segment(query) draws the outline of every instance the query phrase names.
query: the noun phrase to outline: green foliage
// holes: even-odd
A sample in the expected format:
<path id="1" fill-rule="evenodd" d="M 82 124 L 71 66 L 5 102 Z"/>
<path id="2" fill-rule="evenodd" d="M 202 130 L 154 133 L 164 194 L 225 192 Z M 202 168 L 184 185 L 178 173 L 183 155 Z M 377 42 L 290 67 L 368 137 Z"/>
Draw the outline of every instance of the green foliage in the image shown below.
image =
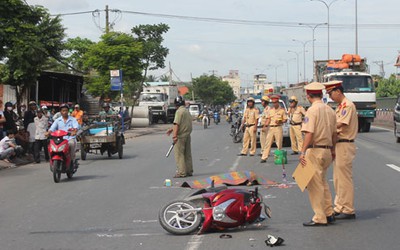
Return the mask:
<path id="1" fill-rule="evenodd" d="M 77 38 L 70 38 L 66 41 L 65 45 L 65 49 L 63 52 L 63 56 L 66 60 L 69 66 L 75 70 L 82 72 L 86 71 L 88 69 L 84 67 L 84 56 L 95 43 L 89 39 L 85 38 L 75 37 Z"/>
<path id="2" fill-rule="evenodd" d="M 16 90 L 17 102 L 19 103 L 22 96 L 30 86 L 34 85 L 43 67 L 50 57 L 60 59 L 60 53 L 63 48 L 64 29 L 61 24 L 61 21 L 59 17 L 52 18 L 45 8 L 38 6 L 29 6 L 18 0 L 3 0 L 0 4 L 0 59 L 4 59 L 5 63 L 0 72 L 0 79 L 2 83 L 14 86 Z"/>
<path id="3" fill-rule="evenodd" d="M 380 78 L 382 79 L 378 80 L 378 86 L 376 89 L 376 93 L 378 97 L 397 97 L 400 93 L 400 80 L 397 80 L 395 75 L 393 74 L 388 78 L 390 79 L 386 79 Z"/>
<path id="4" fill-rule="evenodd" d="M 141 65 L 142 45 L 129 34 L 114 32 L 110 32 L 110 33 L 103 35 L 98 43 L 90 46 L 84 57 L 84 66 L 93 70 L 93 74 L 88 79 L 87 87 L 90 93 L 96 96 L 113 97 L 118 94 L 110 91 L 110 70 L 121 69 L 123 72 L 123 78 L 125 90 L 130 92 L 136 88 L 137 89 L 139 79 L 141 79 Z"/>
<path id="5" fill-rule="evenodd" d="M 226 81 L 223 81 L 215 76 L 202 75 L 202 76 L 193 79 L 193 90 L 196 96 L 200 98 L 205 104 L 210 105 L 223 105 L 231 102 L 235 100 L 235 96 L 232 89 Z"/>

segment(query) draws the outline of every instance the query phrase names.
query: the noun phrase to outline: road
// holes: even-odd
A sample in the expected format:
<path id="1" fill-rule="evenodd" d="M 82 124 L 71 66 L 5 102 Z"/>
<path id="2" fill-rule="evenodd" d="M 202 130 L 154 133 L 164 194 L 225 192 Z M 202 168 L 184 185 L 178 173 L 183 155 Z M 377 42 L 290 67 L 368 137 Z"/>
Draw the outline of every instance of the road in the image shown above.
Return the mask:
<path id="1" fill-rule="evenodd" d="M 396 144 L 392 132 L 373 127 L 370 133 L 359 134 L 356 144 L 358 149 L 354 167 L 354 176 L 357 216 L 356 221 L 342 221 L 323 228 L 303 228 L 302 223 L 311 219 L 312 215 L 307 193 L 303 193 L 294 185 L 289 188 L 271 188 L 259 187 L 266 203 L 271 207 L 273 217 L 259 226 L 251 226 L 226 232 L 232 235 L 232 239 L 219 239 L 220 233 L 211 233 L 202 235 L 174 236 L 167 233 L 162 229 L 157 220 L 159 208 L 170 200 L 178 199 L 188 193 L 189 189 L 178 187 L 182 179 L 173 179 L 173 187 L 163 187 L 163 181 L 174 176 L 175 166 L 173 157 L 165 158 L 165 154 L 171 142 L 162 131 L 129 140 L 125 146 L 123 160 L 97 155 L 88 155 L 88 159 L 82 162 L 76 176 L 71 180 L 64 179 L 58 184 L 54 184 L 47 164 L 28 165 L 0 171 L 0 250 L 17 249 L 63 250 L 70 249 L 144 249 L 148 250 L 159 249 L 266 249 L 264 241 L 268 234 L 282 237 L 286 241 L 282 249 L 397 249 L 400 243 L 400 171 L 400 144 Z M 271 180 L 281 181 L 282 170 L 280 166 L 274 166 L 270 158 L 266 164 L 259 163 L 259 157 L 236 157 L 241 145 L 232 143 L 227 123 L 212 126 L 206 130 L 195 124 L 192 136 L 192 145 L 195 176 L 186 179 L 199 179 L 233 170 L 251 170 Z M 298 163 L 297 157 L 289 155 L 289 161 L 286 167 L 289 176 Z M 329 177 L 332 186 L 332 173 L 330 169 Z"/>

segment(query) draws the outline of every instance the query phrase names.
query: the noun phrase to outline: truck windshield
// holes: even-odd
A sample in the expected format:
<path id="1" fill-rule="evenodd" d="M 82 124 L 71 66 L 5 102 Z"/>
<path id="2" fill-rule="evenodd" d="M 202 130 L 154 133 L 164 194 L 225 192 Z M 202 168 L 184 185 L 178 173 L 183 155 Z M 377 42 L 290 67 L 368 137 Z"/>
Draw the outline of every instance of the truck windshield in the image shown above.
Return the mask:
<path id="1" fill-rule="evenodd" d="M 142 93 L 140 97 L 140 101 L 149 102 L 162 102 L 164 101 L 163 94 L 158 94 Z"/>
<path id="2" fill-rule="evenodd" d="M 330 78 L 329 81 L 334 80 L 338 80 L 343 81 L 342 85 L 344 89 L 344 92 L 374 92 L 374 86 L 372 78 L 368 76 L 350 76 L 346 75 L 348 76 L 335 76 Z"/>

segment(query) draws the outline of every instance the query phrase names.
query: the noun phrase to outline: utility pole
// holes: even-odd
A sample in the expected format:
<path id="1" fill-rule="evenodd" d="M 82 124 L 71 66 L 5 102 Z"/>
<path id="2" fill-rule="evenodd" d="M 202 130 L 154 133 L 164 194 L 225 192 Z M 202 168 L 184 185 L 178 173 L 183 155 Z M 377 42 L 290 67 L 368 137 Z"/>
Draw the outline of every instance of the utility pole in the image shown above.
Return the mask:
<path id="1" fill-rule="evenodd" d="M 355 52 L 358 56 L 358 5 L 357 0 L 355 0 Z"/>
<path id="2" fill-rule="evenodd" d="M 105 10 L 106 16 L 105 21 L 106 19 L 105 32 L 106 34 L 109 33 L 110 29 L 109 16 L 109 9 L 108 5 L 106 5 L 106 9 Z"/>
<path id="3" fill-rule="evenodd" d="M 384 67 L 384 62 L 382 61 L 374 61 L 372 62 L 379 66 L 380 70 L 380 71 L 379 73 L 382 78 L 384 78 L 385 74 Z"/>
<path id="4" fill-rule="evenodd" d="M 169 85 L 172 85 L 172 72 L 173 74 L 171 64 L 169 61 Z"/>
<path id="5" fill-rule="evenodd" d="M 192 86 L 192 101 L 194 102 L 195 101 L 194 94 L 193 80 L 192 73 L 190 73 L 191 80 Z"/>
<path id="6" fill-rule="evenodd" d="M 212 70 L 208 71 L 211 72 L 212 76 L 215 76 L 218 71 L 216 70 Z"/>

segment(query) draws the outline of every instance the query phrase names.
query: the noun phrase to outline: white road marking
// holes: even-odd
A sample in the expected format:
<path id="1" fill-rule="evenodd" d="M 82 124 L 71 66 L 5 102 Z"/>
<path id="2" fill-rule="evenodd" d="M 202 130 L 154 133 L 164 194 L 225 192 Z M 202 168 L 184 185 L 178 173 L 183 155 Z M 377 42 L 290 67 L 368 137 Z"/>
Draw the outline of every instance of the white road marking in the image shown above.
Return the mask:
<path id="1" fill-rule="evenodd" d="M 159 221 L 157 220 L 134 220 L 131 222 L 136 223 L 154 223 Z"/>
<path id="2" fill-rule="evenodd" d="M 231 168 L 229 169 L 231 172 L 236 171 L 239 164 L 240 158 L 241 157 L 237 157 Z"/>
<path id="3" fill-rule="evenodd" d="M 379 129 L 391 132 L 393 132 L 393 129 L 389 129 L 384 127 L 376 126 L 372 126 L 372 128 L 379 128 Z"/>
<path id="4" fill-rule="evenodd" d="M 215 159 L 213 160 L 206 166 L 210 167 L 214 166 L 216 162 L 220 161 L 220 159 Z"/>
<path id="5" fill-rule="evenodd" d="M 399 172 L 400 172 L 400 167 L 397 166 L 393 164 L 386 164 L 386 166 L 387 166 Z"/>
<path id="6" fill-rule="evenodd" d="M 152 236 L 158 236 L 163 234 L 149 233 L 138 233 L 136 234 L 97 234 L 97 237 L 102 238 L 113 238 L 130 237 L 135 237 Z"/>
<path id="7" fill-rule="evenodd" d="M 202 239 L 205 237 L 202 235 L 195 235 L 193 236 L 192 236 L 189 242 L 188 242 L 186 247 L 185 250 L 195 250 L 199 249 L 200 246 L 202 242 Z"/>

